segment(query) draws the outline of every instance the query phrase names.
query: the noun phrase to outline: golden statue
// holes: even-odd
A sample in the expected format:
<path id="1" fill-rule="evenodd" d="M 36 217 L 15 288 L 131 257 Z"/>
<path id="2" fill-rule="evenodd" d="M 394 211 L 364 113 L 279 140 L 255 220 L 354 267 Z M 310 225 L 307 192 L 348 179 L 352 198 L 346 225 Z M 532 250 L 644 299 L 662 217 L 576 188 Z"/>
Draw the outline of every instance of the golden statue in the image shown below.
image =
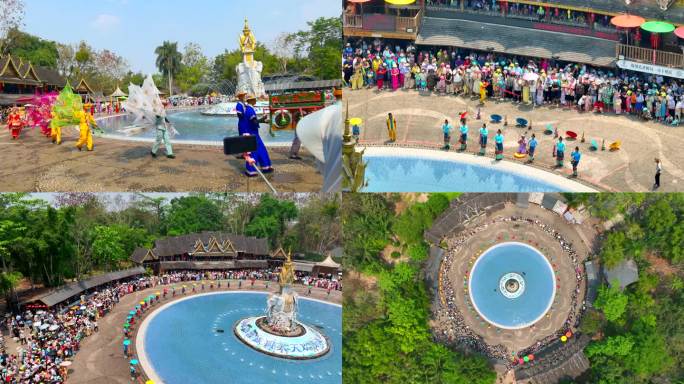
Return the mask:
<path id="1" fill-rule="evenodd" d="M 286 261 L 284 262 L 279 276 L 280 280 L 281 292 L 283 287 L 283 286 L 287 286 L 292 285 L 295 279 L 293 263 L 291 259 L 291 252 L 288 252 Z"/>
<path id="2" fill-rule="evenodd" d="M 249 63 L 253 63 L 253 55 L 256 50 L 257 45 L 257 41 L 248 24 L 248 20 L 245 18 L 245 23 L 242 35 L 240 37 L 240 48 L 243 53 L 245 61 Z"/>
<path id="3" fill-rule="evenodd" d="M 356 151 L 356 141 L 354 140 L 350 126 L 349 111 L 349 106 L 347 101 L 347 108 L 345 120 L 345 125 L 343 137 L 343 174 L 342 187 L 343 191 L 353 192 L 354 193 L 359 192 L 368 185 L 365 179 L 365 174 L 367 165 L 364 161 L 363 157 L 365 153 L 365 149 L 360 152 Z"/>

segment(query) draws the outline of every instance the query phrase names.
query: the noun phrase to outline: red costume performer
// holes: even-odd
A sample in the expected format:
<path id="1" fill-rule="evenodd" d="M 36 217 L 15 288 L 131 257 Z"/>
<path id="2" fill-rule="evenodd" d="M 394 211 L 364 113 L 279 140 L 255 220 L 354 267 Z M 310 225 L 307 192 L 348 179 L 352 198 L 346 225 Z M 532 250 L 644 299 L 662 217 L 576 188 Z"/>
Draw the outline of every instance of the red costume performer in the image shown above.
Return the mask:
<path id="1" fill-rule="evenodd" d="M 24 122 L 21 117 L 18 110 L 14 108 L 8 117 L 8 128 L 10 131 L 13 139 L 18 139 L 22 129 L 24 126 Z"/>

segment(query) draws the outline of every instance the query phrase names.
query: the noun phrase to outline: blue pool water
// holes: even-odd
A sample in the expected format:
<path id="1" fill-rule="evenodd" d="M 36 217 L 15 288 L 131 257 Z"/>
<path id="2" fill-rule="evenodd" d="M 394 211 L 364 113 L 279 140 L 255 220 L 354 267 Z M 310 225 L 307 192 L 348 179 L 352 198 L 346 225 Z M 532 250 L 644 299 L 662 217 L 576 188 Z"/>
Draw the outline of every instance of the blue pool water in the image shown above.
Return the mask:
<path id="1" fill-rule="evenodd" d="M 368 167 L 366 171 L 366 178 L 368 182 L 367 192 L 451 192 L 455 191 L 464 192 L 559 192 L 565 190 L 557 185 L 538 178 L 527 177 L 523 174 L 513 173 L 498 169 L 494 166 L 488 167 L 474 164 L 460 163 L 456 161 L 395 156 L 389 157 L 368 155 L 363 158 L 368 161 Z"/>
<path id="2" fill-rule="evenodd" d="M 544 316 L 552 304 L 555 293 L 555 276 L 550 264 L 539 251 L 525 244 L 512 242 L 496 245 L 483 253 L 477 260 L 471 272 L 469 282 L 469 291 L 471 300 L 477 310 L 484 319 L 498 327 L 511 329 L 522 328 L 533 324 Z M 525 287 L 521 296 L 512 299 L 505 296 L 500 289 L 500 282 L 503 276 L 510 273 L 517 273 L 523 277 Z"/>
<path id="3" fill-rule="evenodd" d="M 174 137 L 173 141 L 177 142 L 190 141 L 201 141 L 222 142 L 224 137 L 237 135 L 237 121 L 236 117 L 216 116 L 206 116 L 201 114 L 199 110 L 191 111 L 172 112 L 167 115 L 169 119 L 180 134 Z M 155 130 L 150 128 L 129 130 L 134 120 L 131 114 L 103 119 L 98 122 L 99 126 L 109 135 L 153 139 L 156 134 Z M 291 143 L 295 134 L 291 131 L 274 131 L 276 137 L 271 137 L 268 133 L 268 125 L 262 124 L 261 137 L 267 143 Z"/>
<path id="4" fill-rule="evenodd" d="M 200 296 L 178 302 L 158 312 L 150 321 L 144 339 L 145 353 L 155 372 L 165 384 L 188 384 L 248 383 L 252 384 L 295 383 L 339 384 L 342 380 L 341 371 L 342 307 L 304 299 L 299 300 L 299 321 L 318 328 L 330 339 L 332 346 L 329 353 L 319 359 L 300 361 L 276 358 L 257 352 L 239 341 L 233 333 L 233 325 L 242 318 L 264 314 L 267 296 L 263 293 L 223 293 Z M 225 333 L 217 333 L 213 329 L 223 329 Z"/>

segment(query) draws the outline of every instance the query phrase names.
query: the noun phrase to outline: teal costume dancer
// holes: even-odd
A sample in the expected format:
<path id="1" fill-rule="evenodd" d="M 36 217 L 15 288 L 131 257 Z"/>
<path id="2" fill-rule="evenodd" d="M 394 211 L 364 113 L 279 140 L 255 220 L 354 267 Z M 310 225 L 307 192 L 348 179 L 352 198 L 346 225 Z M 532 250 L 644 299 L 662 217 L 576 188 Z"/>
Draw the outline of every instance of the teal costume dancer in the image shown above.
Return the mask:
<path id="1" fill-rule="evenodd" d="M 167 118 L 157 115 L 155 123 L 156 131 L 156 140 L 153 145 L 151 153 L 153 157 L 156 157 L 160 146 L 163 144 L 165 146 L 167 158 L 175 158 L 169 136 L 168 130 L 166 124 L 170 123 Z"/>
<path id="2" fill-rule="evenodd" d="M 482 156 L 484 156 L 486 152 L 486 148 L 488 139 L 488 130 L 485 124 L 479 131 L 480 135 L 480 146 L 481 148 L 479 154 Z"/>
<path id="3" fill-rule="evenodd" d="M 500 130 L 499 131 L 495 137 L 496 153 L 495 151 L 496 157 L 494 158 L 498 161 L 499 161 L 503 159 L 504 142 L 504 138 Z"/>
<path id="4" fill-rule="evenodd" d="M 559 142 L 556 146 L 557 167 L 563 167 L 564 165 L 564 156 L 566 144 L 562 141 L 562 138 L 559 138 Z"/>

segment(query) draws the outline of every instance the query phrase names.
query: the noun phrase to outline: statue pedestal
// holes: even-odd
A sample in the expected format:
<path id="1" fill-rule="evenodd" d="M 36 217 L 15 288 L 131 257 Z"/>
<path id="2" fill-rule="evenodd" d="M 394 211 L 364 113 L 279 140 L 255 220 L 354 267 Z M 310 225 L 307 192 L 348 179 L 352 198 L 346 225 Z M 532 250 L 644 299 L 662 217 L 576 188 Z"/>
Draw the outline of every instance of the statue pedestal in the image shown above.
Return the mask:
<path id="1" fill-rule="evenodd" d="M 297 322 L 296 332 L 289 333 L 289 335 L 282 335 L 278 334 L 272 330 L 268 331 L 261 325 L 266 323 L 266 317 L 250 317 L 238 321 L 234 328 L 234 333 L 243 343 L 257 351 L 272 356 L 287 359 L 301 360 L 314 359 L 329 353 L 331 345 L 328 339 L 318 330 L 303 323 Z"/>
<path id="2" fill-rule="evenodd" d="M 254 95 L 258 98 L 262 98 L 266 96 L 264 85 L 261 78 L 261 74 L 263 69 L 263 64 L 258 61 L 249 62 L 245 60 L 236 67 L 238 79 L 237 92 L 243 92 Z"/>

